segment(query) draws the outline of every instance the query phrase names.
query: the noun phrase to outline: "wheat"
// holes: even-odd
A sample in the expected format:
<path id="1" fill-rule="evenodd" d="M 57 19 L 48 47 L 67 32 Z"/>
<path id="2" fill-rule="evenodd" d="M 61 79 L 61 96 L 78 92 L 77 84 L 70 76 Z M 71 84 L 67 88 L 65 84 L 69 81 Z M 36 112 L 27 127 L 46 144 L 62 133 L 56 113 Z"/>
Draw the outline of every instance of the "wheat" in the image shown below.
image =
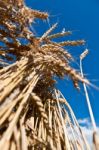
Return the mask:
<path id="1" fill-rule="evenodd" d="M 34 22 L 35 18 L 41 19 L 43 20 L 48 18 L 50 16 L 45 12 L 41 12 L 37 10 L 32 10 L 26 6 L 23 0 L 9 0 L 2 1 L 0 0 L 0 40 L 3 44 L 0 45 L 0 64 L 2 69 L 0 69 L 0 149 L 9 150 L 9 149 L 14 150 L 14 149 L 21 150 L 29 150 L 27 149 L 40 150 L 71 150 L 76 148 L 77 150 L 86 148 L 88 150 L 90 149 L 84 136 L 79 126 L 75 116 L 72 109 L 63 96 L 55 87 L 57 82 L 56 78 L 63 78 L 69 76 L 73 82 L 75 87 L 79 89 L 79 82 L 90 84 L 88 80 L 81 76 L 81 74 L 71 67 L 70 63 L 74 58 L 64 46 L 73 46 L 82 45 L 86 42 L 84 40 L 56 42 L 54 39 L 72 34 L 70 31 L 52 34 L 51 34 L 58 25 L 57 23 L 55 24 L 49 29 L 40 37 L 38 37 L 31 32 L 30 27 L 32 22 Z M 24 44 L 20 41 L 23 40 Z M 68 128 L 70 128 L 70 134 Z"/>

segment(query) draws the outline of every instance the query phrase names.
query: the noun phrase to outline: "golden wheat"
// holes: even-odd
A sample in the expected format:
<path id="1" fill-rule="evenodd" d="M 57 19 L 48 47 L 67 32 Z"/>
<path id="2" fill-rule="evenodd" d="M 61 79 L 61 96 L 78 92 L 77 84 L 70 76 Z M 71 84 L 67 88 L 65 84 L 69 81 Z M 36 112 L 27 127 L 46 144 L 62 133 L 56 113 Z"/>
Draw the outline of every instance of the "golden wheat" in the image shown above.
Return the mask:
<path id="1" fill-rule="evenodd" d="M 73 82 L 75 87 L 79 89 L 79 82 L 89 84 L 89 81 L 81 76 L 75 69 L 70 66 L 70 61 L 74 59 L 72 55 L 65 48 L 65 46 L 73 46 L 82 45 L 86 42 L 83 40 L 55 42 L 54 38 L 70 35 L 71 33 L 70 31 L 52 34 L 51 35 L 52 31 L 56 28 L 57 24 L 52 25 L 52 27 L 45 32 L 41 37 L 37 37 L 31 32 L 30 27 L 35 18 L 42 19 L 47 19 L 49 15 L 46 13 L 31 9 L 26 6 L 23 0 L 3 0 L 5 1 L 0 0 L 0 40 L 3 44 L 0 45 L 0 67 L 3 69 L 0 69 L 0 149 L 7 150 L 59 150 L 72 150 L 76 148 L 78 150 L 86 148 L 86 150 L 90 149 L 88 144 L 79 126 L 75 116 L 70 106 L 65 99 L 61 93 L 61 92 L 55 89 L 56 77 L 61 78 L 65 77 L 66 75 L 70 77 Z M 28 41 L 24 44 L 20 40 Z"/>

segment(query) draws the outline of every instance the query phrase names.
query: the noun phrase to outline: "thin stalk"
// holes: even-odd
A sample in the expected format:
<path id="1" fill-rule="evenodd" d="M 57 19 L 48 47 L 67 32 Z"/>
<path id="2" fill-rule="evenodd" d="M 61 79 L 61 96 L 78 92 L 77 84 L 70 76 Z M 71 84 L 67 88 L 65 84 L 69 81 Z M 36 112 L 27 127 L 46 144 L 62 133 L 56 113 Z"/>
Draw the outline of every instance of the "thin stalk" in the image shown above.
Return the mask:
<path id="1" fill-rule="evenodd" d="M 85 83 L 83 83 L 84 90 L 86 98 L 87 103 L 90 116 L 93 127 L 94 131 L 94 133 L 97 129 L 94 117 L 91 105 L 88 93 L 87 88 Z M 82 66 L 82 59 L 80 59 L 80 69 L 82 77 L 84 77 Z"/>
<path id="2" fill-rule="evenodd" d="M 63 117 L 61 111 L 61 110 L 58 99 L 57 91 L 55 89 L 55 94 L 57 102 L 57 104 L 59 111 L 60 117 L 62 124 L 65 137 L 64 136 L 65 140 L 64 138 L 65 142 L 66 145 L 64 146 L 67 146 L 67 150 L 70 150 L 70 145 L 69 140 L 67 134 L 66 127 L 64 123 Z"/>

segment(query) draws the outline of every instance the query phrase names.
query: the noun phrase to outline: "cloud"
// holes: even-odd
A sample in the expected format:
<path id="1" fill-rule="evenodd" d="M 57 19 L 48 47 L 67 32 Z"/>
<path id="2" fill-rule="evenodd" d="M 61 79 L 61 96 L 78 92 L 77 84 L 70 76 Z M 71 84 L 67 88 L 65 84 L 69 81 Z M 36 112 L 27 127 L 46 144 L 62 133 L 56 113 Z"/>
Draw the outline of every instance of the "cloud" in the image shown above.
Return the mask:
<path id="1" fill-rule="evenodd" d="M 92 127 L 89 127 L 89 128 L 85 126 L 80 128 L 82 129 L 82 131 L 84 134 L 89 144 L 92 145 L 93 137 L 93 131 Z"/>
<path id="2" fill-rule="evenodd" d="M 89 118 L 85 118 L 83 119 L 79 119 L 78 122 L 83 133 L 88 143 L 90 148 L 93 149 L 94 149 L 93 140 L 93 132 L 94 132 L 91 122 Z M 69 137 L 70 140 L 75 141 L 79 141 L 77 140 L 82 139 L 81 135 L 77 126 L 74 125 L 73 128 L 73 133 L 70 126 L 68 126 L 67 130 Z M 97 127 L 97 132 L 99 136 L 99 127 Z M 99 138 L 96 139 L 99 140 Z M 85 146 L 84 144 L 83 146 Z M 98 142 L 99 144 L 99 141 Z"/>
<path id="3" fill-rule="evenodd" d="M 86 118 L 82 119 L 79 119 L 78 122 L 80 125 L 85 125 L 90 126 L 91 124 L 90 120 L 88 119 L 90 118 Z"/>
<path id="4" fill-rule="evenodd" d="M 89 143 L 92 143 L 92 139 L 93 129 L 89 118 L 85 118 L 83 119 L 79 119 L 78 122 L 83 132 Z"/>
<path id="5" fill-rule="evenodd" d="M 79 119 L 78 122 L 87 140 L 91 147 L 92 147 L 93 135 L 93 128 L 89 118 L 85 118 L 83 119 Z M 97 127 L 97 132 L 99 135 L 99 127 Z"/>
<path id="6" fill-rule="evenodd" d="M 81 124 L 80 127 L 82 131 L 84 136 L 85 136 L 85 138 L 89 144 L 90 148 L 93 149 L 92 146 L 93 148 L 92 142 L 93 128 L 92 130 L 91 124 L 89 120 L 89 119 L 86 118 L 82 120 L 80 118 L 79 123 Z M 80 132 L 77 126 L 74 125 L 73 128 L 74 129 L 72 133 L 72 131 L 70 127 L 67 128 L 68 136 L 69 134 L 69 138 L 72 142 L 73 140 L 75 144 L 75 140 L 77 142 L 78 141 L 80 145 L 82 143 L 83 144 L 83 148 L 86 149 L 86 147 L 84 143 L 82 142 L 81 141 L 82 137 Z M 90 125 L 89 127 L 87 126 Z"/>

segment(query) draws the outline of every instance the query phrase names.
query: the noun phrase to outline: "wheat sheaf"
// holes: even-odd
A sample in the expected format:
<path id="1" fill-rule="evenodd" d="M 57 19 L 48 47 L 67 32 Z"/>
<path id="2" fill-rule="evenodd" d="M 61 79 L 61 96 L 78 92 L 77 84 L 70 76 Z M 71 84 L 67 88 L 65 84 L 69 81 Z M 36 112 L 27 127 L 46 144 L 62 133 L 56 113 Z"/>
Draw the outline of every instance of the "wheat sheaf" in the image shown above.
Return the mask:
<path id="1" fill-rule="evenodd" d="M 66 50 L 66 46 L 73 46 L 82 45 L 86 42 L 84 40 L 70 41 L 55 42 L 54 38 L 59 38 L 71 34 L 70 31 L 53 34 L 50 33 L 56 28 L 57 24 L 55 24 L 49 29 L 40 37 L 35 36 L 30 29 L 30 25 L 34 22 L 35 18 L 46 20 L 49 16 L 46 12 L 42 12 L 28 8 L 25 4 L 23 0 L 0 0 L 0 69 L 0 134 L 0 149 L 7 150 L 73 150 L 75 149 L 80 150 L 85 149 L 90 150 L 89 146 L 77 121 L 72 109 L 60 91 L 56 89 L 55 82 L 56 84 L 56 77 L 63 78 L 67 76 L 72 80 L 75 87 L 79 89 L 79 82 L 89 84 L 89 81 L 81 76 L 80 73 L 70 66 L 70 63 L 73 59 L 72 55 Z"/>

